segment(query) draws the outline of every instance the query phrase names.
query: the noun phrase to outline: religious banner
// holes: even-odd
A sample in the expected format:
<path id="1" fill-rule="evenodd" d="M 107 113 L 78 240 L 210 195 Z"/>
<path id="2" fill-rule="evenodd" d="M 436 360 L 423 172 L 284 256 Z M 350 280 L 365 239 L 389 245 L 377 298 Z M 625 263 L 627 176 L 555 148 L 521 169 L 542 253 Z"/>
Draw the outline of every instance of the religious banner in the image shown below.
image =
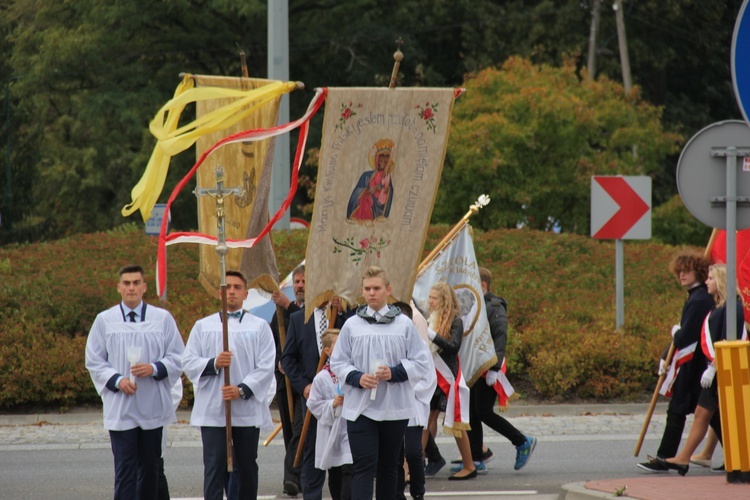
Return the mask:
<path id="1" fill-rule="evenodd" d="M 479 272 L 469 225 L 465 224 L 454 238 L 438 256 L 425 266 L 414 286 L 413 301 L 424 314 L 429 310 L 428 300 L 431 287 L 441 281 L 446 282 L 453 287 L 459 301 L 461 318 L 464 324 L 464 336 L 459 352 L 460 365 L 469 388 L 484 374 L 484 372 L 498 362 L 491 335 Z M 498 377 L 505 378 L 501 371 Z M 497 383 L 507 383 L 506 379 Z"/>
<path id="2" fill-rule="evenodd" d="M 225 201 L 226 216 L 225 223 L 227 239 L 247 239 L 258 235 L 269 220 L 268 202 L 273 159 L 274 137 L 262 140 L 231 143 L 211 154 L 211 166 L 220 165 L 224 167 L 224 185 L 229 187 L 242 186 L 245 193 L 241 196 L 232 196 Z M 270 238 L 262 238 L 251 248 L 232 248 L 226 256 L 226 268 L 239 270 L 250 280 L 261 274 L 267 274 L 277 281 L 278 271 Z M 196 155 L 199 159 L 203 152 L 225 137 L 244 130 L 267 129 L 276 125 L 281 95 L 278 96 L 227 127 L 201 136 L 196 140 Z M 200 245 L 200 280 L 206 290 L 213 295 L 217 294 L 221 283 L 219 258 L 214 248 L 206 245 Z M 227 88 L 244 91 L 260 88 L 276 82 L 264 79 L 193 75 L 197 87 Z M 217 234 L 214 199 L 210 196 L 198 197 L 198 218 L 199 232 L 213 236 Z M 196 106 L 196 122 L 233 102 L 233 97 L 197 101 Z M 212 167 L 197 170 L 197 187 L 214 187 L 215 175 Z"/>
<path id="3" fill-rule="evenodd" d="M 361 275 L 368 266 L 376 265 L 386 270 L 391 280 L 393 299 L 409 302 L 431 215 L 444 161 L 454 97 L 460 93 L 452 89 L 408 88 L 328 88 L 314 207 L 306 256 L 306 304 L 318 306 L 338 294 L 344 306 L 353 304 L 361 298 Z M 314 307 L 305 309 L 309 315 Z"/>

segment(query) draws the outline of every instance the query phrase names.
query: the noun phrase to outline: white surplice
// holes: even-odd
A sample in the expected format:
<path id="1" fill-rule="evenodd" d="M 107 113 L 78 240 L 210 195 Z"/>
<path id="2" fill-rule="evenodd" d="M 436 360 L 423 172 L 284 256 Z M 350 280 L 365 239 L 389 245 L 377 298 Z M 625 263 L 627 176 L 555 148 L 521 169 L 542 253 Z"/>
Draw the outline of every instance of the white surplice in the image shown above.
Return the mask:
<path id="1" fill-rule="evenodd" d="M 97 315 L 88 336 L 85 353 L 86 365 L 96 388 L 103 401 L 104 427 L 109 430 L 122 431 L 139 427 L 145 430 L 155 429 L 176 421 L 175 411 L 170 390 L 182 373 L 181 361 L 184 345 L 175 321 L 168 311 L 151 305 L 146 306 L 145 322 L 125 322 L 120 304 Z M 168 377 L 158 381 L 152 376 L 135 379 L 137 386 L 136 392 L 132 397 L 120 391 L 114 392 L 105 386 L 114 375 L 130 376 L 130 364 L 126 356 L 130 346 L 142 348 L 139 363 L 162 363 L 167 371 Z"/>
<path id="2" fill-rule="evenodd" d="M 337 394 L 338 384 L 334 382 L 328 370 L 323 369 L 314 378 L 307 403 L 308 410 L 317 418 L 317 434 L 315 448 L 315 467 L 322 470 L 326 470 L 330 468 L 353 463 L 348 436 L 346 420 L 340 416 L 336 416 L 333 401 Z"/>
<path id="3" fill-rule="evenodd" d="M 429 358 L 430 354 L 411 320 L 403 314 L 399 314 L 389 323 L 370 323 L 361 317 L 356 315 L 348 319 L 342 328 L 331 358 L 331 369 L 338 375 L 345 396 L 342 417 L 353 422 L 361 415 L 377 421 L 410 419 L 416 416 L 414 391 L 410 381 L 416 381 L 430 376 L 429 372 L 434 370 Z M 371 391 L 357 388 L 345 383 L 347 375 L 355 370 L 365 373 L 373 373 L 376 368 L 370 366 L 371 361 L 376 359 L 383 360 L 387 366 L 392 367 L 402 364 L 406 371 L 409 381 L 399 382 L 381 381 L 378 385 L 375 399 L 371 399 Z"/>
<path id="4" fill-rule="evenodd" d="M 228 324 L 229 350 L 234 354 L 229 369 L 231 386 L 243 383 L 251 389 L 253 395 L 247 401 L 241 398 L 231 401 L 232 426 L 267 429 L 273 427 L 269 406 L 276 391 L 274 368 L 276 349 L 269 323 L 246 312 L 240 320 L 231 317 Z M 190 333 L 183 359 L 183 370 L 194 386 L 195 401 L 191 416 L 191 426 L 226 427 L 225 407 L 221 389 L 224 384 L 224 377 L 222 369 L 217 375 L 202 375 L 208 363 L 223 351 L 223 338 L 221 316 L 217 313 L 197 321 Z"/>

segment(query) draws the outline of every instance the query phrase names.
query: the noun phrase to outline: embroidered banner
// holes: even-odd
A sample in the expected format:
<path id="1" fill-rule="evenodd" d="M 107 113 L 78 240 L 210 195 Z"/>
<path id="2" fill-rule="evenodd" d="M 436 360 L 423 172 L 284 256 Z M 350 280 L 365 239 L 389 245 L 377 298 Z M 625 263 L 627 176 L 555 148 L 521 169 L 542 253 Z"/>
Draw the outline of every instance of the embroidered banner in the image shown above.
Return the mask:
<path id="1" fill-rule="evenodd" d="M 227 239 L 247 239 L 257 236 L 269 220 L 268 203 L 273 157 L 274 137 L 262 140 L 232 143 L 212 153 L 210 164 L 198 170 L 196 175 L 198 187 L 215 187 L 216 181 L 213 167 L 221 164 L 224 168 L 224 186 L 228 188 L 242 186 L 246 190 L 244 196 L 232 196 L 225 201 L 226 218 L 225 229 Z M 251 248 L 230 249 L 226 257 L 226 268 L 240 270 L 250 280 L 261 274 L 267 274 L 278 282 L 278 271 L 270 237 L 260 240 Z M 198 158 L 209 148 L 225 137 L 244 130 L 267 129 L 276 125 L 280 100 L 280 95 L 228 127 L 200 136 L 196 142 L 196 154 Z M 200 280 L 206 290 L 215 297 L 221 284 L 219 257 L 214 248 L 206 245 L 200 245 Z M 263 79 L 194 75 L 196 87 L 226 88 L 247 91 L 260 88 L 277 82 Z M 217 236 L 216 207 L 214 198 L 207 196 L 198 197 L 198 218 L 199 232 L 213 236 Z M 217 98 L 196 102 L 197 121 L 231 104 L 236 98 Z"/>
<path id="2" fill-rule="evenodd" d="M 461 308 L 461 314 L 464 325 L 464 336 L 459 353 L 460 362 L 468 386 L 471 387 L 484 373 L 489 368 L 498 362 L 490 331 L 477 263 L 469 225 L 467 223 L 446 247 L 424 270 L 415 283 L 413 293 L 413 299 L 418 308 L 424 312 L 429 310 L 428 302 L 430 289 L 436 283 L 444 281 L 451 285 L 456 292 Z"/>
<path id="3" fill-rule="evenodd" d="M 316 306 L 338 295 L 344 305 L 356 303 L 361 297 L 361 274 L 369 265 L 376 265 L 386 270 L 390 276 L 394 299 L 409 302 L 443 166 L 455 89 L 404 88 L 400 89 L 348 88 L 328 88 L 314 209 L 306 255 L 306 303 Z M 315 307 L 307 307 L 307 315 Z"/>

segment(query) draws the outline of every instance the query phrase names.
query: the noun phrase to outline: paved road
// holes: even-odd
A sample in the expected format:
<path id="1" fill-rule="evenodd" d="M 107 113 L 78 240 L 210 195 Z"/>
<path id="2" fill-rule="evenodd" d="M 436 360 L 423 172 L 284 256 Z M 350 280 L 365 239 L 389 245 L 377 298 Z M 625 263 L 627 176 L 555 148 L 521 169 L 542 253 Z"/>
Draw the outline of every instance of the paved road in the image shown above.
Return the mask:
<path id="1" fill-rule="evenodd" d="M 449 482 L 447 467 L 435 478 L 428 481 L 428 489 L 434 499 L 437 494 L 445 498 L 470 495 L 474 491 L 477 498 L 497 498 L 501 491 L 518 497 L 557 498 L 562 484 L 573 481 L 637 475 L 632 451 L 644 420 L 646 405 L 582 405 L 526 406 L 514 405 L 507 415 L 519 429 L 538 438 L 540 444 L 528 468 L 518 474 L 512 471 L 513 449 L 505 439 L 488 429 L 486 439 L 498 457 L 490 466 L 490 474 L 464 483 Z M 94 412 L 75 411 L 64 415 L 0 416 L 0 498 L 49 498 L 45 492 L 55 491 L 58 498 L 106 498 L 111 495 L 112 460 L 107 432 L 101 426 L 101 416 Z M 199 497 L 201 492 L 201 447 L 199 431 L 188 426 L 189 413 L 180 412 L 180 422 L 168 427 L 167 472 L 174 498 Z M 282 441 L 280 435 L 269 447 L 260 449 L 261 493 L 268 498 L 280 497 Z M 660 404 L 654 417 L 641 457 L 653 452 L 663 431 L 665 406 Z M 458 455 L 453 438 L 441 437 L 437 440 L 447 459 Z"/>

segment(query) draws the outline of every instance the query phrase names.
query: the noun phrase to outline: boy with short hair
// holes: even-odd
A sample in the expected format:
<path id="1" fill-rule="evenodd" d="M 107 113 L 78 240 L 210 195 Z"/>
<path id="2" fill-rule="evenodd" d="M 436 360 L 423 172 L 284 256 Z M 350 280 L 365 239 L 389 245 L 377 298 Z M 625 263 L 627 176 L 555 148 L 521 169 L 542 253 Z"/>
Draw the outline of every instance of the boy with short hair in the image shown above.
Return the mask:
<path id="1" fill-rule="evenodd" d="M 328 470 L 329 482 L 329 490 L 333 500 L 350 500 L 351 494 L 352 458 L 345 420 L 340 416 L 344 398 L 340 388 L 338 379 L 330 367 L 330 356 L 336 343 L 340 331 L 336 329 L 327 329 L 321 339 L 323 350 L 323 355 L 329 357 L 328 361 L 314 379 L 307 403 L 308 408 L 317 419 L 317 426 L 315 460 L 315 468 L 322 470 Z"/>
<path id="2" fill-rule="evenodd" d="M 414 391 L 408 381 L 426 377 L 430 369 L 429 350 L 419 336 L 413 323 L 396 308 L 387 303 L 392 290 L 386 271 L 372 265 L 362 276 L 362 294 L 368 304 L 357 309 L 356 315 L 348 319 L 342 328 L 331 358 L 331 368 L 345 384 L 341 384 L 345 395 L 342 415 L 346 420 L 353 461 L 352 499 L 371 499 L 373 495 L 373 479 L 377 476 L 376 494 L 378 499 L 392 499 L 396 497 L 398 455 L 409 419 L 415 416 Z"/>

